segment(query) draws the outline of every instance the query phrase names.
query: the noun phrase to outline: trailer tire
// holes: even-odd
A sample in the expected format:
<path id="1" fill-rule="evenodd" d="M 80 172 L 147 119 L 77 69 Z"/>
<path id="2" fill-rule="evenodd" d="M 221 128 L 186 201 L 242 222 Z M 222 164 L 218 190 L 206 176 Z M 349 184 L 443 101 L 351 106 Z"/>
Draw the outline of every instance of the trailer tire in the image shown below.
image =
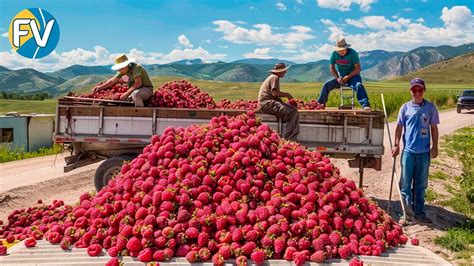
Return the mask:
<path id="1" fill-rule="evenodd" d="M 100 165 L 97 169 L 95 173 L 94 180 L 94 184 L 97 192 L 107 185 L 110 180 L 118 173 L 119 173 L 122 166 L 123 162 L 133 159 L 134 156 L 130 155 L 119 155 L 121 156 L 112 157 L 107 159 L 103 162 Z"/>

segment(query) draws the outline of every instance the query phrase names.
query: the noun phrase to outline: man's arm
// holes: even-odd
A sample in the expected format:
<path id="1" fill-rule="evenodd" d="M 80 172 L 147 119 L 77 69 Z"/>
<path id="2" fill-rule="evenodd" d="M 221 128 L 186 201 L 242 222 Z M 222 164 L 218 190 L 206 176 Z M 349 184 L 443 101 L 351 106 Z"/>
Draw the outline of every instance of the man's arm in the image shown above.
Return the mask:
<path id="1" fill-rule="evenodd" d="M 431 124 L 431 132 L 433 144 L 431 150 L 431 158 L 435 159 L 438 155 L 438 143 L 439 133 L 438 129 L 437 124 Z"/>
<path id="2" fill-rule="evenodd" d="M 275 97 L 285 97 L 289 99 L 292 99 L 293 98 L 291 94 L 279 91 L 275 89 L 272 90 L 272 95 Z"/>
<path id="3" fill-rule="evenodd" d="M 128 92 L 123 93 L 120 98 L 122 100 L 126 100 L 130 95 L 133 91 L 141 87 L 142 85 L 142 81 L 141 76 L 139 76 L 135 78 L 135 82 L 134 83 L 127 91 Z"/>
<path id="4" fill-rule="evenodd" d="M 360 74 L 361 70 L 361 67 L 359 63 L 355 64 L 354 65 L 354 70 L 350 73 L 344 77 L 343 78 L 344 83 L 347 83 L 350 79 L 351 78 L 356 75 Z"/>
<path id="5" fill-rule="evenodd" d="M 398 124 L 397 125 L 395 132 L 394 141 L 394 145 L 392 148 L 392 156 L 395 157 L 399 154 L 400 150 L 400 138 L 401 140 L 403 126 Z"/>
<path id="6" fill-rule="evenodd" d="M 118 78 L 114 76 L 106 81 L 105 83 L 98 85 L 93 88 L 93 92 L 97 92 L 97 91 L 105 89 L 113 86 L 119 82 L 120 78 Z"/>
<path id="7" fill-rule="evenodd" d="M 336 69 L 335 64 L 330 64 L 329 67 L 330 72 L 333 77 L 334 75 L 334 77 L 338 82 L 338 83 L 342 85 L 345 84 L 345 83 L 341 77 L 340 78 L 339 74 Z"/>

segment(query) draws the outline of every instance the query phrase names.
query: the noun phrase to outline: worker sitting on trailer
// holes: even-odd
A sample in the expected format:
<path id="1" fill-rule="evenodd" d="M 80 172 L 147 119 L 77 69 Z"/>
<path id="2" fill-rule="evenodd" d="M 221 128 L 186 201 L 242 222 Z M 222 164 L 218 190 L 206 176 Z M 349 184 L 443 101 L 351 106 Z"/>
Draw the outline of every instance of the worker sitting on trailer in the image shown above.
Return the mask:
<path id="1" fill-rule="evenodd" d="M 287 103 L 283 103 L 280 97 L 284 97 L 289 99 L 293 98 L 291 94 L 280 91 L 280 85 L 279 80 L 286 74 L 288 67 L 286 67 L 284 63 L 279 63 L 274 66 L 274 69 L 270 70 L 270 75 L 262 84 L 259 91 L 258 100 L 259 107 L 260 112 L 274 115 L 282 119 L 283 123 L 287 123 L 283 137 L 288 140 L 295 140 L 299 132 L 299 115 L 296 107 Z"/>
<path id="2" fill-rule="evenodd" d="M 95 86 L 93 89 L 94 92 L 111 87 L 118 83 L 124 75 L 128 76 L 128 91 L 122 94 L 120 98 L 121 100 L 125 100 L 130 99 L 134 102 L 136 107 L 144 107 L 144 102 L 152 97 L 153 93 L 153 86 L 147 72 L 141 65 L 134 62 L 134 59 L 129 59 L 123 54 L 115 58 L 115 65 L 112 66 L 111 69 L 119 72 L 113 77 L 109 79 L 102 84 Z"/>
<path id="3" fill-rule="evenodd" d="M 333 77 L 325 82 L 320 92 L 318 102 L 325 107 L 330 91 L 335 88 L 339 88 L 342 86 L 348 86 L 355 90 L 359 102 L 364 110 L 370 110 L 370 103 L 365 89 L 362 83 L 360 74 L 361 68 L 358 53 L 354 49 L 350 48 L 350 44 L 347 44 L 344 38 L 339 38 L 337 41 L 329 60 L 330 65 L 329 66 L 330 72 Z"/>

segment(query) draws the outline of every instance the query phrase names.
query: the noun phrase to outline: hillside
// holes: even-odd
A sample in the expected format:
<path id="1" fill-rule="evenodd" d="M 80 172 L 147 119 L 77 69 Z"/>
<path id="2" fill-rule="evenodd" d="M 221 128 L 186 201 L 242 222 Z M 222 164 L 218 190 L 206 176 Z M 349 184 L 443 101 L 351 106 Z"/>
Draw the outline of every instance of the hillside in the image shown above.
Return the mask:
<path id="1" fill-rule="evenodd" d="M 420 47 L 376 64 L 375 66 L 362 72 L 362 75 L 367 78 L 377 80 L 391 78 L 404 75 L 410 72 L 415 71 L 427 66 L 438 62 L 447 59 L 463 54 L 474 52 L 474 44 L 467 44 L 455 47 L 445 45 L 436 47 Z"/>
<path id="2" fill-rule="evenodd" d="M 84 75 L 76 77 L 75 77 L 66 81 L 65 82 L 55 86 L 49 88 L 45 90 L 54 95 L 58 95 L 65 94 L 70 91 L 76 90 L 80 88 L 86 88 L 90 89 L 91 88 L 96 84 L 108 78 L 110 76 L 106 75 Z"/>
<path id="3" fill-rule="evenodd" d="M 403 54 L 403 52 L 396 51 L 390 52 L 391 51 L 377 50 L 374 50 L 370 51 L 363 51 L 359 52 L 359 58 L 361 63 L 362 69 L 368 69 L 378 64 L 379 63 L 389 59 L 395 56 L 397 56 Z"/>
<path id="4" fill-rule="evenodd" d="M 278 63 L 283 63 L 287 65 L 294 65 L 298 63 L 296 63 L 291 61 L 280 59 L 264 59 L 252 58 L 248 58 L 246 59 L 242 59 L 231 62 L 232 63 L 236 63 L 236 64 L 240 63 L 256 65 L 274 65 Z"/>
<path id="5" fill-rule="evenodd" d="M 389 82 L 393 81 L 395 82 L 404 81 L 409 82 L 412 78 L 417 77 L 421 77 L 427 82 L 427 86 L 429 86 L 429 83 L 439 83 L 462 84 L 472 84 L 474 87 L 474 52 L 472 53 L 466 54 L 442 61 L 437 63 L 413 72 L 410 72 L 409 74 L 389 80 Z"/>
<path id="6" fill-rule="evenodd" d="M 319 82 L 324 81 L 331 77 L 329 71 L 327 59 L 300 64 L 280 59 L 262 59 L 248 58 L 229 63 L 223 62 L 205 63 L 200 59 L 182 60 L 167 64 L 143 65 L 151 77 L 171 77 L 214 81 L 235 82 L 262 82 L 268 75 L 268 71 L 274 67 L 274 63 L 282 61 L 291 66 L 284 79 L 285 82 Z M 54 72 L 42 73 L 32 69 L 25 69 L 13 70 L 0 66 L 0 90 L 7 91 L 13 91 L 21 93 L 47 92 L 57 96 L 79 88 L 88 87 L 114 74 L 109 66 L 91 66 L 73 65 Z M 388 79 L 405 75 L 441 61 L 474 51 L 474 44 L 467 44 L 456 47 L 449 46 L 429 47 L 421 47 L 404 53 L 395 51 L 376 50 L 359 52 L 362 69 L 362 75 L 365 81 L 372 80 Z M 470 76 L 459 77 L 459 73 L 455 73 L 446 80 L 457 80 L 456 82 L 471 81 Z M 448 65 L 444 67 L 448 69 L 452 65 Z M 438 73 L 434 77 L 439 77 Z"/>
<path id="7" fill-rule="evenodd" d="M 63 83 L 65 80 L 59 77 L 54 77 L 44 73 L 38 71 L 33 69 L 28 68 L 26 69 L 21 69 L 17 70 L 5 71 L 0 72 L 0 90 L 4 91 L 9 92 L 15 91 L 16 92 L 20 91 L 25 93 L 29 93 L 39 91 L 44 89 L 50 87 Z"/>
<path id="8" fill-rule="evenodd" d="M 111 75 L 115 73 L 115 72 L 111 70 L 110 66 L 89 66 L 77 65 L 74 65 L 67 67 L 58 71 L 47 73 L 51 76 L 56 77 L 60 77 L 66 80 L 69 79 L 79 76 L 86 75 L 102 75 L 107 74 Z"/>

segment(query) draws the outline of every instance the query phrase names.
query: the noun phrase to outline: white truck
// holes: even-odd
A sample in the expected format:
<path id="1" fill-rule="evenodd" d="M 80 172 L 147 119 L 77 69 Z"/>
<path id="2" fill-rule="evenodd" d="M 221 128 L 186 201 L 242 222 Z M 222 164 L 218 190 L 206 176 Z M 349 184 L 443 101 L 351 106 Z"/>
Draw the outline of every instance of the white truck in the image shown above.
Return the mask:
<path id="1" fill-rule="evenodd" d="M 96 189 L 100 190 L 119 170 L 124 160 L 130 160 L 142 152 L 143 147 L 150 143 L 151 136 L 160 134 L 168 127 L 186 127 L 190 125 L 207 123 L 212 117 L 223 115 L 235 116 L 247 112 L 243 110 L 221 110 L 136 107 L 130 106 L 125 102 L 77 98 L 73 97 L 64 97 L 58 100 L 56 115 L 55 131 L 53 139 L 56 143 L 70 144 L 72 155 L 65 158 L 66 164 L 64 168 L 65 172 L 105 159 L 96 171 L 94 182 Z M 330 110 L 300 111 L 300 133 L 296 141 L 309 148 L 317 150 L 324 154 L 338 158 L 345 158 L 349 160 L 349 166 L 359 168 L 360 176 L 359 187 L 363 185 L 363 168 L 373 168 L 381 171 L 381 157 L 384 152 L 383 140 L 384 134 L 384 114 L 380 111 L 348 110 Z M 275 116 L 257 113 L 257 116 L 279 133 L 284 129 L 285 125 Z"/>

